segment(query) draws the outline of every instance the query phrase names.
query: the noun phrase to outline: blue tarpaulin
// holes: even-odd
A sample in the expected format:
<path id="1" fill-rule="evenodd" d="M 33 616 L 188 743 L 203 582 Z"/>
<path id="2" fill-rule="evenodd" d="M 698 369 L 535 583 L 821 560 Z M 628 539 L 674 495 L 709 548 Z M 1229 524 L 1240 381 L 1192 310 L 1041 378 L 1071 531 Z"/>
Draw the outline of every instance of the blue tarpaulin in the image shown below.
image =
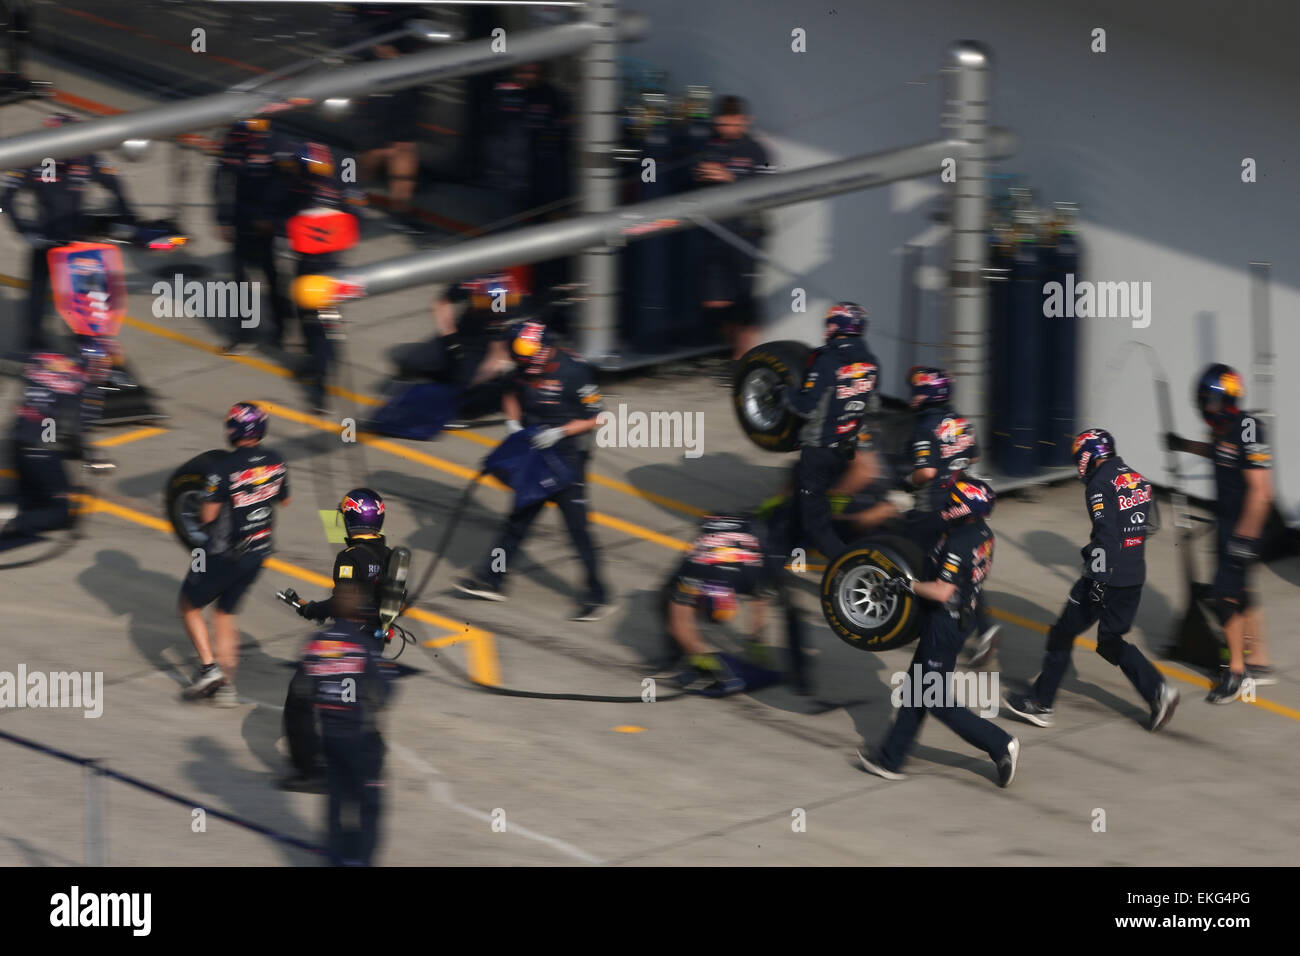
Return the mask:
<path id="1" fill-rule="evenodd" d="M 548 498 L 572 484 L 577 477 L 570 465 L 552 449 L 536 449 L 530 444 L 531 437 L 544 429 L 538 427 L 531 427 L 511 434 L 485 458 L 482 469 L 515 491 L 514 509 L 518 510 Z"/>

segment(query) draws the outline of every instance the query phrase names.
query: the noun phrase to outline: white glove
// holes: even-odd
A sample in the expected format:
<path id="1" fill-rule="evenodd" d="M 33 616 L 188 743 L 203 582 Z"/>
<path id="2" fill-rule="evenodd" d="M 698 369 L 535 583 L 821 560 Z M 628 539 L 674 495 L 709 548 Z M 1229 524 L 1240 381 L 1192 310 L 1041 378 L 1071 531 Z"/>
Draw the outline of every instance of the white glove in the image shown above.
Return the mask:
<path id="1" fill-rule="evenodd" d="M 898 490 L 892 490 L 886 496 L 886 500 L 900 512 L 904 513 L 911 510 L 915 505 L 915 495 L 909 492 Z"/>
<path id="2" fill-rule="evenodd" d="M 562 426 L 557 426 L 541 430 L 531 438 L 531 443 L 532 447 L 540 449 L 550 448 L 566 436 Z"/>
<path id="3" fill-rule="evenodd" d="M 505 423 L 507 434 L 513 434 L 523 429 L 523 427 L 519 421 L 515 420 L 507 420 Z"/>

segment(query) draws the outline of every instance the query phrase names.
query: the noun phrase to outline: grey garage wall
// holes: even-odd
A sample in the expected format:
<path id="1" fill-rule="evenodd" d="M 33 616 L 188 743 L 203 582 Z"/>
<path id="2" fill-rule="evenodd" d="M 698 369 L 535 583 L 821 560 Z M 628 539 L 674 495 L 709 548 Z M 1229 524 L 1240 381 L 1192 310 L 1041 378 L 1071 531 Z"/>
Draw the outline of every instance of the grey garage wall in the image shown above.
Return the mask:
<path id="1" fill-rule="evenodd" d="M 1023 148 L 996 170 L 1025 174 L 1042 198 L 1079 202 L 1089 279 L 1152 282 L 1153 321 L 1143 330 L 1120 318 L 1081 322 L 1081 411 L 1088 421 L 1110 427 L 1135 466 L 1164 480 L 1150 378 L 1139 342 L 1152 346 L 1172 378 L 1179 428 L 1191 434 L 1199 425 L 1188 400 L 1192 375 L 1211 356 L 1248 370 L 1250 362 L 1247 263 L 1254 258 L 1273 262 L 1276 350 L 1283 365 L 1276 401 L 1280 479 L 1292 508 L 1300 498 L 1300 438 L 1284 413 L 1300 400 L 1300 376 L 1285 371 L 1300 356 L 1300 259 L 1297 255 L 1300 188 L 1300 70 L 1291 39 L 1300 32 L 1300 5 L 1269 0 L 1234 5 L 1200 0 L 1059 4 L 1025 0 L 876 2 L 837 0 L 644 0 L 630 5 L 652 16 L 652 36 L 627 52 L 667 67 L 673 84 L 702 83 L 749 98 L 759 132 L 786 168 L 931 139 L 937 134 L 941 94 L 937 74 L 945 47 L 956 38 L 981 40 L 994 51 L 994 122 L 1016 129 Z M 898 391 L 908 338 L 939 340 L 942 300 L 929 295 L 920 331 L 899 329 L 900 247 L 936 235 L 928 217 L 939 183 L 911 183 L 774 212 L 771 251 L 815 293 L 861 300 L 873 313 L 873 344 L 886 364 L 886 387 Z M 790 314 L 790 279 L 768 274 L 766 304 L 772 335 L 816 340 L 819 299 L 805 316 Z M 1258 162 L 1258 182 L 1241 183 L 1241 161 L 1249 156 Z M 1091 30 L 1106 29 L 1107 53 L 1090 52 Z M 791 52 L 791 30 L 806 30 L 808 52 Z M 942 266 L 945 249 L 931 246 L 926 262 Z M 1188 490 L 1207 492 L 1203 468 Z"/>

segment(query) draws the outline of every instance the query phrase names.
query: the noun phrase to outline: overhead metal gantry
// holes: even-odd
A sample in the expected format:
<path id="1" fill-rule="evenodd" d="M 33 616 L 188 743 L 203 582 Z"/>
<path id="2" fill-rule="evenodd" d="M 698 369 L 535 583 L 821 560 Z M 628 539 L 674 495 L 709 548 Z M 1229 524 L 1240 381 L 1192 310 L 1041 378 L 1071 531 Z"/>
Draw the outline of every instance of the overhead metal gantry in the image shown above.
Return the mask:
<path id="1" fill-rule="evenodd" d="M 612 208 L 612 142 L 601 124 L 609 103 L 589 92 L 589 105 L 602 115 L 588 119 L 585 164 L 606 167 L 599 178 L 588 178 L 584 196 L 588 213 L 577 218 L 516 229 L 509 232 L 299 280 L 296 291 L 302 305 L 319 309 L 352 298 L 372 296 L 569 254 L 584 253 L 585 308 L 578 325 L 580 352 L 599 364 L 616 353 L 615 274 L 612 252 L 627 243 L 688 228 L 707 220 L 732 219 L 751 213 L 942 172 L 949 162 L 955 163 L 952 203 L 952 237 L 949 275 L 950 311 L 947 364 L 961 381 L 965 404 L 980 434 L 987 420 L 988 321 L 984 271 L 987 263 L 987 162 L 1012 155 L 1018 144 L 1013 132 L 987 126 L 989 98 L 989 54 L 979 43 L 957 42 L 947 51 L 945 111 L 940 123 L 949 135 L 935 141 L 766 176 L 731 185 L 716 186 L 624 207 Z M 594 3 L 588 13 L 595 18 L 607 14 L 612 3 Z"/>
<path id="2" fill-rule="evenodd" d="M 52 158 L 57 159 L 117 147 L 129 140 L 155 139 L 226 124 L 242 118 L 271 115 L 318 105 L 327 99 L 352 97 L 465 76 L 498 71 L 515 65 L 578 53 L 598 42 L 631 41 L 645 36 L 649 21 L 638 13 L 621 13 L 610 24 L 586 21 L 508 34 L 504 48 L 491 38 L 375 62 L 329 68 L 304 76 L 292 76 L 253 88 L 233 89 L 224 92 L 50 129 L 44 129 L 0 140 L 0 168 L 24 167 Z"/>

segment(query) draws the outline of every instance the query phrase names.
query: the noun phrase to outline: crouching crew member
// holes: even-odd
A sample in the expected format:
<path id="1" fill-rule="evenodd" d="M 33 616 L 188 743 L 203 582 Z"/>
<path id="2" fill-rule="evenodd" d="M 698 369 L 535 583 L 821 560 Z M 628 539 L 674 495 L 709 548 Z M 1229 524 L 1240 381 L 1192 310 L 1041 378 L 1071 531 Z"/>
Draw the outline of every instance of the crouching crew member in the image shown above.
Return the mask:
<path id="1" fill-rule="evenodd" d="M 336 587 L 330 603 L 335 622 L 315 634 L 307 645 L 291 686 L 291 697 L 311 703 L 319 719 L 328 793 L 327 820 L 327 853 L 331 865 L 370 866 L 379 841 L 384 746 L 379 723 L 380 713 L 390 702 L 395 666 L 382 658 L 383 641 L 364 617 L 366 604 L 373 598 L 364 583 L 342 580 Z"/>
<path id="2" fill-rule="evenodd" d="M 826 315 L 826 343 L 812 352 L 801 388 L 795 394 L 784 396 L 788 407 L 805 420 L 800 432 L 801 451 L 795 474 L 796 484 L 795 520 L 799 533 L 794 536 L 796 545 L 806 542 L 816 547 L 830 562 L 845 546 L 834 528 L 828 494 L 844 475 L 856 451 L 858 434 L 877 383 L 880 367 L 863 338 L 867 328 L 867 313 L 858 303 L 840 302 L 831 306 Z"/>
<path id="3" fill-rule="evenodd" d="M 1030 694 L 1009 694 L 1004 698 L 1007 708 L 1022 719 L 1042 727 L 1052 726 L 1054 698 L 1068 667 L 1075 637 L 1099 621 L 1097 652 L 1109 663 L 1120 668 L 1150 708 L 1149 730 L 1158 731 L 1169 722 L 1180 697 L 1137 647 L 1123 639 L 1133 624 L 1145 578 L 1145 537 L 1158 526 L 1151 484 L 1118 456 L 1113 437 L 1104 429 L 1089 429 L 1076 436 L 1072 446 L 1079 477 L 1086 484 L 1085 499 L 1091 520 L 1091 541 L 1081 549 L 1084 573 L 1073 586 L 1064 609 L 1049 632 L 1041 670 Z"/>
<path id="4" fill-rule="evenodd" d="M 590 432 L 597 428 L 602 405 L 600 393 L 590 366 L 583 359 L 556 346 L 548 329 L 539 323 L 525 321 L 512 337 L 511 352 L 520 370 L 502 400 L 509 432 L 528 427 L 539 427 L 531 441 L 536 449 L 550 449 L 575 479 L 545 499 L 512 511 L 487 559 L 476 574 L 460 579 L 454 586 L 463 593 L 490 600 L 505 601 L 504 581 L 515 555 L 535 519 L 549 500 L 557 505 L 586 572 L 586 590 L 572 621 L 595 621 L 610 612 L 588 523 L 585 474 L 591 443 Z"/>
<path id="5" fill-rule="evenodd" d="M 1249 571 L 1259 558 L 1259 542 L 1273 502 L 1272 456 L 1259 418 L 1242 410 L 1244 388 L 1240 374 L 1224 364 L 1215 364 L 1206 369 L 1199 379 L 1196 394 L 1197 405 L 1211 432 L 1212 442 L 1191 441 L 1172 434 L 1167 436 L 1168 448 L 1213 459 L 1216 489 L 1217 549 L 1218 564 L 1212 585 L 1213 599 L 1229 651 L 1229 662 L 1206 701 L 1226 705 L 1241 696 L 1243 680 L 1248 676 L 1257 684 L 1275 683 L 1263 631 L 1263 617 L 1253 590 L 1248 587 Z"/>
<path id="6" fill-rule="evenodd" d="M 992 566 L 995 537 L 984 520 L 991 512 L 996 498 L 990 486 L 975 478 L 957 478 L 946 484 L 947 503 L 940 513 L 946 527 L 928 558 L 924 580 L 914 581 L 902 577 L 889 579 L 881 586 L 888 595 L 909 589 L 924 601 L 922 632 L 903 687 L 903 702 L 881 748 L 876 752 L 859 751 L 860 762 L 867 771 L 887 779 L 903 779 L 901 771 L 927 711 L 976 748 L 985 751 L 995 763 L 1000 787 L 1009 786 L 1016 772 L 1020 743 L 992 722 L 951 700 L 954 682 L 950 679 L 958 654 L 975 615 L 979 591 Z M 925 685 L 934 673 L 944 698 L 938 706 L 927 703 L 913 676 L 919 672 Z"/>
<path id="7" fill-rule="evenodd" d="M 737 617 L 741 597 L 749 598 L 749 626 L 746 641 L 747 656 L 754 664 L 771 670 L 772 654 L 762 635 L 772 597 L 778 598 L 786 613 L 787 635 L 791 658 L 791 679 L 797 691 L 806 692 L 808 678 L 803 649 L 802 624 L 797 612 L 780 591 L 781 555 L 769 559 L 752 520 L 742 515 L 712 515 L 705 519 L 687 557 L 681 562 L 668 586 L 667 628 L 674 645 L 674 651 L 709 682 L 725 688 L 742 683 L 723 656 L 712 651 L 704 641 L 699 626 L 701 620 L 720 624 Z"/>
<path id="8" fill-rule="evenodd" d="M 0 505 L 0 538 L 29 536 L 67 527 L 73 522 L 71 486 L 64 459 L 82 459 L 96 468 L 111 467 L 106 461 L 90 461 L 83 435 L 93 411 L 95 385 L 105 380 L 111 364 L 107 343 L 83 338 L 79 361 L 61 353 L 36 353 L 29 358 L 23 370 L 22 397 L 16 413 L 12 435 L 15 465 L 18 475 L 18 500 Z"/>

